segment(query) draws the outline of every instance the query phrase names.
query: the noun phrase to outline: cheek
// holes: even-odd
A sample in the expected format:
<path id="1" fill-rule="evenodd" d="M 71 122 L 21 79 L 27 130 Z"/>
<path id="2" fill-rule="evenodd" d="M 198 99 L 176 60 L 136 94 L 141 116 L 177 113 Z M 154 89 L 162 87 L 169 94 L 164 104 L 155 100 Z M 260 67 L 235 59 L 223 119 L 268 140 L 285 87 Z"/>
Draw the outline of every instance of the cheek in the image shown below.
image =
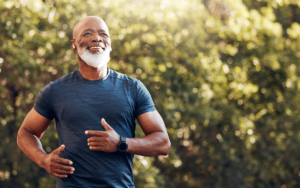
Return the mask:
<path id="1" fill-rule="evenodd" d="M 79 39 L 77 43 L 80 45 L 78 46 L 82 48 L 88 46 L 88 40 L 85 40 L 81 38 L 82 39 Z"/>
<path id="2" fill-rule="evenodd" d="M 108 44 L 111 44 L 111 41 L 109 37 L 105 38 L 104 37 L 103 41 Z"/>

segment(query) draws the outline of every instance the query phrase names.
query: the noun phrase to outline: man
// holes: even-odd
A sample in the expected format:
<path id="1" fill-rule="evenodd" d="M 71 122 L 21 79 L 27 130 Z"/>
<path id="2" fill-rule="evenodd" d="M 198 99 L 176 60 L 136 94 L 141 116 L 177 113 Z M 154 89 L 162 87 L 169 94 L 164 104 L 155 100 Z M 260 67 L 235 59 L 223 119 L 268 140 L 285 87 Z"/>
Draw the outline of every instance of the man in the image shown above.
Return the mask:
<path id="1" fill-rule="evenodd" d="M 86 187 L 90 188 L 107 187 L 134 187 L 132 168 L 133 154 L 146 156 L 167 155 L 170 147 L 170 141 L 163 120 L 155 108 L 149 93 L 143 84 L 137 80 L 116 72 L 107 68 L 111 47 L 111 43 L 108 29 L 104 21 L 98 17 L 86 17 L 74 27 L 71 46 L 78 55 L 79 69 L 45 86 L 40 92 L 36 100 L 34 107 L 27 115 L 18 133 L 18 144 L 21 150 L 32 160 L 49 173 L 57 178 L 56 184 L 57 188 L 76 187 Z M 41 145 L 40 139 L 53 118 L 55 118 L 59 138 L 60 146 L 50 154 L 46 154 Z M 135 119 L 137 119 L 146 136 L 142 138 L 135 138 Z"/>

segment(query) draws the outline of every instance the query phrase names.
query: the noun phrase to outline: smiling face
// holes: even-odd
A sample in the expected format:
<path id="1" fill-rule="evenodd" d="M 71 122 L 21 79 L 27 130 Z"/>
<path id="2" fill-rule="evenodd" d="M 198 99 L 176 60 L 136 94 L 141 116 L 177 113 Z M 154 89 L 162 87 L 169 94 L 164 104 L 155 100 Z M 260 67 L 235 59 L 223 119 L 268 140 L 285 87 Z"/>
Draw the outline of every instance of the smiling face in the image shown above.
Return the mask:
<path id="1" fill-rule="evenodd" d="M 87 17 L 82 20 L 74 27 L 73 34 L 73 39 L 71 42 L 72 48 L 77 51 L 79 61 L 82 61 L 91 66 L 96 68 L 100 68 L 107 64 L 110 59 L 109 55 L 111 50 L 111 43 L 108 29 L 104 21 L 98 17 Z"/>

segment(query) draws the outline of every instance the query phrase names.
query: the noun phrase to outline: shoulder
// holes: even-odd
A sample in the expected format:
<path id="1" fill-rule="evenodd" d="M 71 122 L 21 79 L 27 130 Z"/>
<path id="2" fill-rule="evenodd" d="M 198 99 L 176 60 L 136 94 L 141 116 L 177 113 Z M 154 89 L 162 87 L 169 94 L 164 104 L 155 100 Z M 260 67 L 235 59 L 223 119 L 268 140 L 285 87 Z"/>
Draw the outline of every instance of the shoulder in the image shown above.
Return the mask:
<path id="1" fill-rule="evenodd" d="M 128 84 L 137 86 L 140 82 L 138 79 L 130 77 L 126 75 L 110 69 L 109 68 L 110 74 L 111 79 L 117 80 L 121 82 L 128 83 Z"/>
<path id="2" fill-rule="evenodd" d="M 50 84 L 49 84 L 51 87 L 62 84 L 63 83 L 65 83 L 72 80 L 73 79 L 77 77 L 77 74 L 78 70 L 75 71 L 64 76 L 54 81 L 50 82 Z"/>

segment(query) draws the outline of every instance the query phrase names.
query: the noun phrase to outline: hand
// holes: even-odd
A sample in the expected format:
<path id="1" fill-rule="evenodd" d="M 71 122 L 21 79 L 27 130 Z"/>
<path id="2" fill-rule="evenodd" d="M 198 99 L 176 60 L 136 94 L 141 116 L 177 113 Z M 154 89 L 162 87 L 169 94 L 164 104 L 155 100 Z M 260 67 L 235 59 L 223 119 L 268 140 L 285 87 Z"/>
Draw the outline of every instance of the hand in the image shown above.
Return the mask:
<path id="1" fill-rule="evenodd" d="M 73 163 L 72 161 L 59 157 L 59 154 L 65 149 L 65 145 L 61 145 L 60 147 L 55 150 L 51 153 L 47 155 L 47 156 L 43 161 L 43 165 L 42 167 L 50 174 L 58 178 L 66 178 L 68 174 L 73 174 L 73 173 L 75 170 L 75 168 L 70 166 L 66 166 L 68 165 L 72 165 Z M 67 164 L 66 165 L 62 165 L 65 164 Z"/>
<path id="2" fill-rule="evenodd" d="M 120 135 L 116 133 L 114 129 L 103 119 L 102 117 L 101 122 L 104 127 L 106 131 L 97 131 L 89 130 L 85 131 L 85 134 L 88 135 L 95 135 L 87 140 L 88 141 L 88 145 L 90 149 L 90 150 L 94 150 L 108 152 L 113 152 L 118 151 L 118 150 L 117 146 L 120 141 Z"/>

